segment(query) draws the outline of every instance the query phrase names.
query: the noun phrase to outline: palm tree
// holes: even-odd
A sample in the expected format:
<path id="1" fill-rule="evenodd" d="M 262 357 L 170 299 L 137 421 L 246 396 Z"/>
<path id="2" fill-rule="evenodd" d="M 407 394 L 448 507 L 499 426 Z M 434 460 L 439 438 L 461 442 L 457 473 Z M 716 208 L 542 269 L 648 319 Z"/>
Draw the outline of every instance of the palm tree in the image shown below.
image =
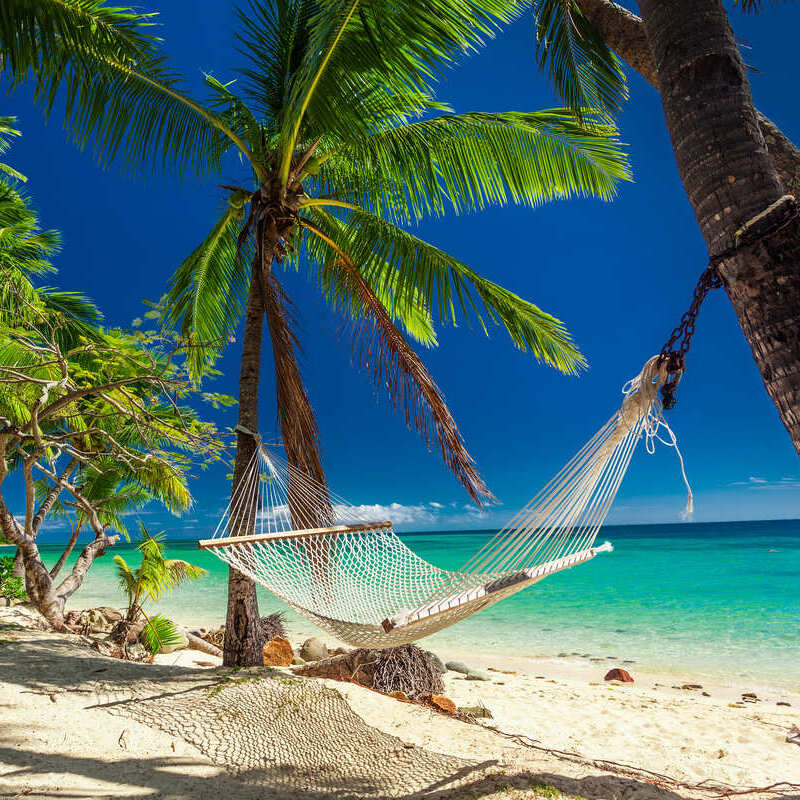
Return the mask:
<path id="1" fill-rule="evenodd" d="M 303 264 L 333 310 L 346 318 L 354 355 L 427 441 L 435 441 L 446 463 L 478 504 L 490 495 L 466 449 L 439 390 L 406 338 L 434 345 L 433 315 L 452 323 L 460 316 L 485 328 L 487 318 L 504 326 L 516 346 L 566 373 L 575 373 L 584 361 L 560 322 L 401 227 L 427 215 L 469 211 L 510 201 L 534 206 L 549 199 L 582 194 L 609 198 L 629 171 L 609 126 L 597 123 L 586 109 L 581 123 L 564 110 L 453 114 L 431 94 L 431 75 L 492 28 L 485 17 L 445 3 L 435 22 L 407 7 L 400 13 L 383 5 L 379 23 L 375 4 L 351 2 L 311 4 L 305 0 L 279 0 L 273 3 L 254 3 L 239 13 L 242 87 L 207 76 L 211 100 L 203 112 L 219 132 L 217 158 L 233 148 L 249 170 L 247 183 L 230 187 L 217 224 L 174 275 L 166 300 L 171 324 L 180 324 L 190 343 L 190 358 L 201 375 L 233 336 L 244 313 L 235 489 L 256 445 L 247 431 L 257 431 L 257 399 L 263 320 L 267 322 L 275 365 L 277 404 L 283 442 L 290 463 L 325 484 L 315 419 L 297 366 L 291 307 L 273 266 L 296 269 Z M 225 654 L 227 663 L 257 663 L 261 656 L 253 582 L 231 571 Z M 318 524 L 329 524 L 332 514 L 327 498 L 320 498 Z"/>
<path id="2" fill-rule="evenodd" d="M 244 60 L 236 85 L 207 76 L 208 101 L 204 104 L 190 97 L 164 60 L 140 15 L 126 24 L 102 19 L 103 37 L 70 48 L 88 54 L 73 58 L 66 96 L 67 125 L 81 146 L 90 143 L 102 163 L 118 159 L 132 171 L 145 163 L 171 163 L 181 174 L 228 175 L 235 154 L 244 168 L 240 185 L 228 186 L 220 217 L 205 239 L 178 270 L 169 289 L 169 322 L 178 322 L 189 339 L 189 357 L 198 378 L 211 365 L 244 317 L 234 492 L 256 445 L 247 431 L 257 431 L 257 396 L 263 325 L 266 318 L 275 362 L 277 406 L 289 462 L 324 484 L 316 424 L 297 365 L 291 306 L 272 266 L 306 267 L 331 307 L 347 319 L 354 355 L 429 443 L 435 441 L 445 461 L 477 503 L 489 496 L 435 383 L 406 339 L 435 345 L 434 316 L 446 323 L 462 318 L 486 330 L 488 322 L 504 325 L 516 346 L 567 373 L 577 372 L 584 360 L 559 321 L 400 227 L 430 215 L 466 212 L 509 201 L 534 206 L 551 199 L 582 195 L 610 198 L 629 171 L 612 129 L 583 108 L 579 118 L 566 110 L 455 114 L 433 97 L 432 87 L 443 70 L 523 11 L 527 3 L 510 0 L 433 0 L 423 5 L 370 0 L 255 0 L 239 10 L 239 48 Z M 226 663 L 253 664 L 261 660 L 255 588 L 249 580 L 232 571 L 229 584 Z M 319 521 L 330 518 L 330 505 L 321 497 Z M 89 11 L 97 14 L 105 6 L 91 1 Z M 63 51 L 69 38 L 56 34 Z"/>
<path id="3" fill-rule="evenodd" d="M 144 524 L 139 522 L 140 536 L 137 548 L 141 555 L 141 565 L 137 568 L 131 568 L 120 554 L 114 556 L 120 586 L 126 595 L 128 606 L 123 619 L 119 621 L 110 635 L 125 647 L 128 639 L 128 632 L 141 620 L 145 621 L 140 636 L 153 655 L 164 647 L 178 643 L 181 638 L 175 623 L 162 615 L 148 616 L 143 607 L 147 600 L 156 602 L 165 594 L 178 588 L 186 582 L 203 577 L 207 571 L 184 560 L 165 558 L 164 534 L 150 534 Z"/>
<path id="4" fill-rule="evenodd" d="M 800 302 L 800 209 L 792 196 L 800 184 L 800 151 L 754 106 L 745 65 L 721 0 L 639 0 L 641 19 L 610 0 L 537 0 L 541 65 L 547 67 L 563 100 L 573 107 L 587 94 L 599 94 L 608 113 L 614 112 L 622 95 L 621 71 L 609 44 L 659 90 L 681 178 L 708 248 L 769 394 L 800 455 L 800 342 L 796 310 Z M 759 0 L 741 0 L 742 9 L 750 12 L 766 5 Z"/>

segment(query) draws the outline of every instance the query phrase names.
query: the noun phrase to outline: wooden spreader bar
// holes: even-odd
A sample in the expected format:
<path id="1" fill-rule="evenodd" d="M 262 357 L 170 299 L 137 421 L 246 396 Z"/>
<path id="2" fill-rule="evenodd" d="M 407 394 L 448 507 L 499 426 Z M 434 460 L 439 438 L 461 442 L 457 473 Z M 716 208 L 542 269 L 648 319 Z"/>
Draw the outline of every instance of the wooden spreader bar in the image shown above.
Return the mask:
<path id="1" fill-rule="evenodd" d="M 264 541 L 275 541 L 331 535 L 339 535 L 356 532 L 391 530 L 392 523 L 387 521 L 349 525 L 345 525 L 290 531 L 283 533 L 257 534 L 244 536 L 226 537 L 198 540 L 198 549 L 212 549 L 242 544 L 253 543 Z"/>

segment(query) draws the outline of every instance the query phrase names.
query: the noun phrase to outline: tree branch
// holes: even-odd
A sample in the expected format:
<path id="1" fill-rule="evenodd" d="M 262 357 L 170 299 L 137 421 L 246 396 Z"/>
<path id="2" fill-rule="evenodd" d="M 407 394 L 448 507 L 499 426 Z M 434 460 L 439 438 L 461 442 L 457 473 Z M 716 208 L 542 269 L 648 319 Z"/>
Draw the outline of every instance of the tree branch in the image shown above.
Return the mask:
<path id="1" fill-rule="evenodd" d="M 53 487 L 41 504 L 39 508 L 34 515 L 31 526 L 33 535 L 35 538 L 43 523 L 44 519 L 63 490 L 63 487 L 59 480 Z M 78 460 L 73 457 L 62 472 L 60 476 L 60 480 L 66 480 L 77 465 Z"/>
<path id="2" fill-rule="evenodd" d="M 657 70 L 641 18 L 611 0 L 576 0 L 579 9 L 592 24 L 611 49 L 653 86 L 658 89 Z M 757 110 L 758 122 L 765 140 L 769 155 L 787 192 L 800 191 L 800 151 L 769 118 Z"/>

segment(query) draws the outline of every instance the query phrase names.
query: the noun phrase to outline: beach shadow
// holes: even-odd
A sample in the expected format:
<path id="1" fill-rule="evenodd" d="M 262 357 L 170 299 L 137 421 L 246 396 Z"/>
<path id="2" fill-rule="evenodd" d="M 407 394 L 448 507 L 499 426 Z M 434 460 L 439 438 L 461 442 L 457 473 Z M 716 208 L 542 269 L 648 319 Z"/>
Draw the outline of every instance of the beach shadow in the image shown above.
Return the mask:
<path id="1" fill-rule="evenodd" d="M 226 797 L 232 800 L 269 797 L 314 800 L 325 798 L 422 798 L 433 800 L 452 798 L 514 797 L 513 790 L 554 798 L 553 789 L 590 800 L 680 800 L 700 796 L 696 793 L 678 793 L 635 778 L 604 773 L 547 755 L 514 751 L 514 766 L 502 768 L 495 760 L 473 761 L 420 748 L 366 724 L 338 692 L 320 683 L 299 679 L 281 670 L 202 670 L 161 665 L 143 665 L 107 658 L 69 638 L 23 630 L 15 640 L 0 643 L 0 680 L 24 692 L 78 695 L 80 708 L 130 719 L 190 744 L 204 757 L 203 763 L 182 757 L 102 759 L 120 754 L 114 741 L 94 759 L 59 753 L 37 753 L 26 746 L 28 736 L 35 738 L 35 726 L 12 732 L 6 724 L 0 743 L 0 762 L 11 768 L 0 779 L 0 798 L 42 783 L 48 773 L 74 775 L 128 787 L 141 787 L 141 793 L 127 796 L 176 800 Z M 81 797 L 78 780 L 73 790 L 66 781 L 56 796 Z M 221 769 L 221 774 L 208 774 L 208 763 Z M 453 722 L 453 737 L 459 736 L 459 723 Z M 3 795 L 11 780 L 14 792 Z M 500 744 L 491 753 L 504 752 Z"/>

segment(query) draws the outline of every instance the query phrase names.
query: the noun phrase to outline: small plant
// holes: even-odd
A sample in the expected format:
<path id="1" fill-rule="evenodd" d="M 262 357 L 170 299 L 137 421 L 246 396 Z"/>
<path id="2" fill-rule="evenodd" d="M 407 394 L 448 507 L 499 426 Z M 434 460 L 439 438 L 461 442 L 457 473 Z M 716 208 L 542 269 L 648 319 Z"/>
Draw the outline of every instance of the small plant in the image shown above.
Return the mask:
<path id="1" fill-rule="evenodd" d="M 120 640 L 123 645 L 127 642 L 128 632 L 144 619 L 144 625 L 139 636 L 142 642 L 153 655 L 165 647 L 180 644 L 182 638 L 175 623 L 162 615 L 148 616 L 142 606 L 147 600 L 158 601 L 164 594 L 178 588 L 185 582 L 199 578 L 207 574 L 206 570 L 182 560 L 165 559 L 164 533 L 152 535 L 140 521 L 139 525 L 141 537 L 136 549 L 141 553 L 141 566 L 133 570 L 119 554 L 114 556 L 120 584 L 128 599 L 128 607 L 124 618 L 117 625 L 111 636 Z"/>
<path id="2" fill-rule="evenodd" d="M 0 558 L 0 596 L 9 597 L 16 599 L 27 599 L 27 594 L 24 587 L 22 578 L 13 574 L 14 568 L 14 556 L 4 556 Z"/>

